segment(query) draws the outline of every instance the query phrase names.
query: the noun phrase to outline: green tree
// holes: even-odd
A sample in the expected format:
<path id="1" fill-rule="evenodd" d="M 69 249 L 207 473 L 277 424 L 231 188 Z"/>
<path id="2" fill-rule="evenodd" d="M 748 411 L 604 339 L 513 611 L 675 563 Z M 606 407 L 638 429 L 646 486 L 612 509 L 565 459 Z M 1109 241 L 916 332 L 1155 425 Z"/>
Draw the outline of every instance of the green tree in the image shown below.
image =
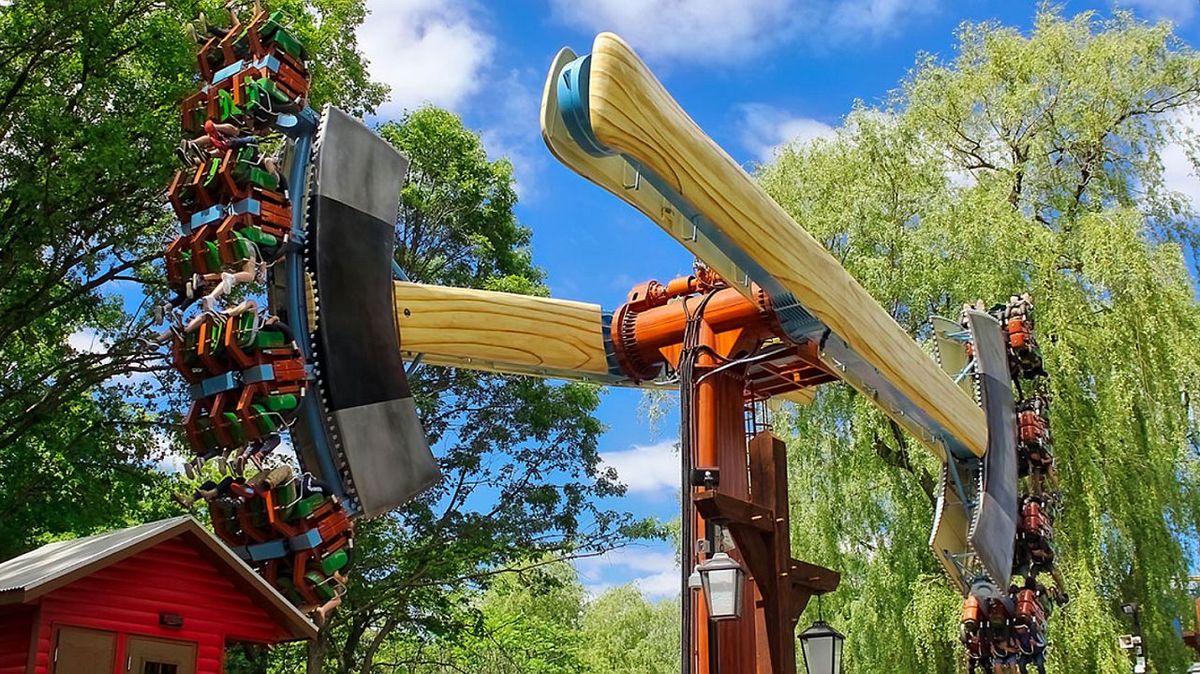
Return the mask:
<path id="1" fill-rule="evenodd" d="M 499 574 L 485 591 L 472 593 L 469 603 L 477 621 L 472 629 L 431 637 L 407 632 L 390 641 L 377 652 L 374 665 L 382 671 L 402 671 L 412 674 L 447 674 L 458 671 L 485 674 L 665 674 L 678 671 L 678 602 L 649 603 L 632 585 L 613 588 L 587 602 L 573 566 L 561 561 L 545 560 Z"/>
<path id="2" fill-rule="evenodd" d="M 481 674 L 564 674 L 581 672 L 580 651 L 580 620 L 583 613 L 583 589 L 576 577 L 575 568 L 563 561 L 547 559 L 501 573 L 485 591 L 475 592 L 469 600 L 476 619 L 472 630 L 444 634 L 432 639 L 420 634 L 404 634 L 380 649 L 376 667 L 401 669 L 411 674 L 445 674 L 461 672 L 477 672 Z"/>
<path id="3" fill-rule="evenodd" d="M 928 314 L 956 316 L 963 302 L 1002 300 L 1027 289 L 1034 297 L 1049 377 L 1055 450 L 1066 505 L 1056 522 L 1058 554 L 1073 602 L 1050 621 L 1052 672 L 1129 672 L 1129 659 L 1116 647 L 1116 635 L 1128 631 L 1119 606 L 1134 599 L 1145 607 L 1142 622 L 1156 672 L 1182 671 L 1192 657 L 1172 630 L 1172 619 L 1187 614 L 1188 544 L 1200 523 L 1200 502 L 1195 415 L 1200 383 L 1200 312 L 1187 259 L 1198 243 L 1194 206 L 1166 188 L 1160 154 L 1173 141 L 1195 158 L 1198 139 L 1173 116 L 1200 104 L 1200 57 L 1175 37 L 1169 24 L 1146 25 L 1121 12 L 1107 21 L 1086 13 L 1070 19 L 1046 9 L 1028 34 L 994 24 L 968 24 L 959 29 L 957 57 L 947 62 L 925 55 L 884 108 L 857 106 L 833 138 L 785 150 L 759 174 L 767 190 L 834 253 L 894 316 L 914 334 L 926 335 Z M 955 630 L 961 598 L 950 590 L 927 548 L 937 464 L 854 392 L 831 386 L 810 406 L 787 414 L 796 555 L 843 571 L 842 588 L 826 602 L 827 613 L 847 632 L 847 671 L 954 671 L 962 666 Z"/>
<path id="4" fill-rule="evenodd" d="M 452 650 L 463 671 L 497 674 L 571 674 L 582 670 L 579 654 L 582 645 L 579 632 L 584 596 L 574 568 L 567 563 L 560 562 L 523 572 L 503 575 L 483 595 L 478 607 L 482 618 L 481 629 L 457 641 Z"/>
<path id="5" fill-rule="evenodd" d="M 162 130 L 175 120 L 169 109 L 187 91 L 188 49 L 182 37 L 179 8 L 157 10 L 152 2 L 119 1 L 112 3 L 13 3 L 0 10 L 0 359 L 6 364 L 0 394 L 0 507 L 14 518 L 0 532 L 0 557 L 21 552 L 41 538 L 120 521 L 153 482 L 143 466 L 154 443 L 145 417 L 125 399 L 131 386 L 99 387 L 115 375 L 157 369 L 155 356 L 135 350 L 132 338 L 111 339 L 128 321 L 119 299 L 104 293 L 152 259 L 166 222 L 159 203 L 169 172 L 172 139 Z"/>
<path id="6" fill-rule="evenodd" d="M 0 559 L 14 555 L 45 539 L 128 523 L 144 499 L 157 500 L 165 480 L 151 468 L 170 442 L 175 416 L 159 410 L 185 404 L 162 397 L 178 390 L 176 377 L 164 377 L 165 390 L 153 376 L 167 370 L 161 355 L 137 341 L 148 323 L 144 311 L 125 308 L 162 292 L 157 260 L 177 227 L 163 208 L 165 187 L 175 169 L 172 151 L 179 139 L 179 101 L 196 87 L 194 48 L 184 34 L 184 24 L 205 8 L 213 21 L 220 19 L 222 3 L 211 0 L 81 0 L 69 2 L 25 0 L 0 6 L 0 363 L 0 509 L 10 515 L 0 534 Z M 382 100 L 382 89 L 369 81 L 352 30 L 363 19 L 363 0 L 291 0 L 276 4 L 291 11 L 312 55 L 314 105 L 332 99 L 353 110 L 370 110 Z"/>
<path id="7" fill-rule="evenodd" d="M 677 600 L 654 602 L 649 601 L 634 586 L 626 585 L 608 590 L 587 604 L 584 611 L 580 636 L 582 660 L 586 672 L 597 674 L 670 674 L 679 670 L 680 648 L 679 605 Z"/>

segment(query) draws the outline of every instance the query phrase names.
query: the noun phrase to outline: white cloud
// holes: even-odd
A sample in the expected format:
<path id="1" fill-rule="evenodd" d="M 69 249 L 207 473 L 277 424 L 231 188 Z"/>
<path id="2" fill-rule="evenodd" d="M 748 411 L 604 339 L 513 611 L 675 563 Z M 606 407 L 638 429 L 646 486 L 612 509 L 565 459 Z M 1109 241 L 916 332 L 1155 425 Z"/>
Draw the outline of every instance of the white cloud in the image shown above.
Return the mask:
<path id="1" fill-rule="evenodd" d="M 173 452 L 167 452 L 162 458 L 157 461 L 155 467 L 159 472 L 170 475 L 183 474 L 185 464 L 189 461 L 190 457 L 181 453 Z"/>
<path id="2" fill-rule="evenodd" d="M 678 596 L 681 582 L 678 567 L 671 570 L 637 578 L 633 581 L 633 585 L 645 596 L 650 599 L 660 599 Z"/>
<path id="3" fill-rule="evenodd" d="M 482 93 L 489 100 L 488 125 L 479 133 L 490 159 L 506 158 L 512 163 L 518 196 L 523 202 L 535 197 L 536 176 L 546 163 L 546 155 L 540 139 L 540 110 L 543 74 L 539 72 L 513 70 L 506 77 L 497 79 Z"/>
<path id="4" fill-rule="evenodd" d="M 539 113 L 543 72 L 511 70 L 505 77 L 496 72 L 492 62 L 497 40 L 482 26 L 483 6 L 474 0 L 367 0 L 371 14 L 359 29 L 359 42 L 370 63 L 371 78 L 386 83 L 391 89 L 388 101 L 378 110 L 382 117 L 392 117 L 427 103 L 442 107 L 462 115 L 470 108 L 486 121 L 478 132 L 491 159 L 507 158 L 512 164 L 519 198 L 529 199 L 546 156 L 540 150 Z M 477 101 L 487 100 L 487 111 L 473 110 Z"/>
<path id="5" fill-rule="evenodd" d="M 1119 0 L 1118 4 L 1134 10 L 1138 14 L 1151 19 L 1166 19 L 1174 22 L 1178 25 L 1188 24 L 1195 16 L 1200 5 L 1196 0 Z"/>
<path id="6" fill-rule="evenodd" d="M 1164 170 L 1163 178 L 1166 189 L 1182 194 L 1189 199 L 1193 208 L 1200 210 L 1200 177 L 1185 148 L 1179 142 L 1171 142 L 1162 151 L 1160 155 Z M 1170 118 L 1171 122 L 1179 127 L 1176 132 L 1183 134 L 1200 134 L 1200 110 L 1191 109 L 1173 113 Z"/>
<path id="7" fill-rule="evenodd" d="M 158 429 L 153 432 L 153 443 L 155 453 L 160 455 L 155 466 L 159 472 L 171 475 L 184 473 L 184 465 L 194 457 L 185 450 L 181 452 L 175 450 L 171 432 L 163 429 Z"/>
<path id="8" fill-rule="evenodd" d="M 597 0 L 583 4 L 575 0 L 551 0 L 555 15 L 563 22 L 588 31 L 612 31 L 619 34 L 648 58 L 704 63 L 732 63 L 747 60 L 792 39 L 806 43 L 827 44 L 861 38 L 864 32 L 876 37 L 896 31 L 908 16 L 926 13 L 934 8 L 937 0 L 740 0 L 736 3 L 725 0 Z"/>
<path id="9" fill-rule="evenodd" d="M 552 0 L 554 11 L 564 22 L 591 31 L 614 31 L 648 57 L 715 63 L 737 61 L 755 55 L 792 32 L 808 13 L 791 0 L 742 0 L 732 3 L 725 0 L 660 0 L 656 2 L 641 0 L 597 0 L 586 4 L 572 0 Z"/>
<path id="10" fill-rule="evenodd" d="M 86 329 L 75 332 L 68 336 L 67 341 L 68 346 L 78 352 L 83 353 L 102 354 L 107 352 L 108 346 L 99 336 L 94 330 Z"/>
<path id="11" fill-rule="evenodd" d="M 575 565 L 590 595 L 596 596 L 617 585 L 631 583 L 649 599 L 658 599 L 677 596 L 680 583 L 679 566 L 673 552 L 658 550 L 651 550 L 640 547 L 625 547 L 593 557 L 576 560 Z"/>
<path id="12" fill-rule="evenodd" d="M 835 131 L 833 127 L 815 119 L 791 115 L 787 112 L 769 105 L 757 103 L 739 105 L 741 116 L 741 143 L 758 161 L 765 162 L 773 159 L 782 148 L 793 143 L 806 144 L 816 139 L 833 135 Z"/>
<path id="13" fill-rule="evenodd" d="M 830 29 L 835 39 L 845 41 L 861 38 L 864 33 L 874 38 L 878 38 L 896 33 L 906 17 L 932 13 L 936 8 L 936 0 L 851 0 L 835 4 L 829 20 Z"/>
<path id="14" fill-rule="evenodd" d="M 480 74 L 490 60 L 495 47 L 495 39 L 478 24 L 475 4 L 470 0 L 369 0 L 367 4 L 370 14 L 357 32 L 360 46 L 370 62 L 370 73 L 373 79 L 386 83 L 391 89 L 390 99 L 381 107 L 380 114 L 388 116 L 429 103 L 456 110 L 480 86 Z"/>
<path id="15" fill-rule="evenodd" d="M 629 493 L 663 493 L 672 494 L 680 488 L 680 460 L 675 440 L 666 440 L 650 445 L 636 445 L 627 450 L 602 453 L 601 458 L 603 463 L 616 469 L 620 481 L 628 486 Z"/>

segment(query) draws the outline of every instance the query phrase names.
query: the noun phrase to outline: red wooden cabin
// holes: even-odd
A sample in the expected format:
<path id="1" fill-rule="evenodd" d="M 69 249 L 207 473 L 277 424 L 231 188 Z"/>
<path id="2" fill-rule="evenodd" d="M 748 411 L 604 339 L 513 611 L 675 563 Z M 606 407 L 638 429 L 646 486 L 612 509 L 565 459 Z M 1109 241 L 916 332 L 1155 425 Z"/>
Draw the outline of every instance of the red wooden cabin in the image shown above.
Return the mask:
<path id="1" fill-rule="evenodd" d="M 191 517 L 184 516 L 75 540 L 54 543 L 0 564 L 0 674 L 217 674 L 223 671 L 226 646 L 230 641 L 268 644 L 316 638 L 316 626 Z"/>

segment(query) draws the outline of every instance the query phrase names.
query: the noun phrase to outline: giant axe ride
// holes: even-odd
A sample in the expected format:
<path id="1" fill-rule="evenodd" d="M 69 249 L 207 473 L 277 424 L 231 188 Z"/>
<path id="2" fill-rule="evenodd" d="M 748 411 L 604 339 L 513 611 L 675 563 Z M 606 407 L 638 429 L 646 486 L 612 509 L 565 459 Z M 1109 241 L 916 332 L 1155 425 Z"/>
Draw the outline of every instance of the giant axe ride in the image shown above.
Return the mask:
<path id="1" fill-rule="evenodd" d="M 986 314 L 970 315 L 966 332 L 956 324 L 937 329 L 940 367 L 837 261 L 692 121 L 628 45 L 615 35 L 603 33 L 584 57 L 563 48 L 550 67 L 541 103 L 541 132 L 550 152 L 574 171 L 635 207 L 693 253 L 701 263 L 693 276 L 638 285 L 614 312 L 583 302 L 412 283 L 396 278 L 393 228 L 408 161 L 360 122 L 329 105 L 318 115 L 307 107 L 272 117 L 272 127 L 291 139 L 286 165 L 292 229 L 268 277 L 269 310 L 290 328 L 305 366 L 307 386 L 288 419 L 302 468 L 330 487 L 351 517 L 381 515 L 423 491 L 439 476 L 405 380 L 404 361 L 609 384 L 680 389 L 682 402 L 684 571 L 719 551 L 729 552 L 750 574 L 740 620 L 710 623 L 703 596 L 681 582 L 686 672 L 795 672 L 794 627 L 810 596 L 837 588 L 837 573 L 791 558 L 785 455 L 781 441 L 746 423 L 747 410 L 771 397 L 804 402 L 819 383 L 844 380 L 944 462 L 931 546 L 951 579 L 961 590 L 1006 588 L 1011 574 L 1017 509 L 1013 404 L 1001 324 Z M 235 388 L 268 370 L 203 373 L 196 366 L 198 408 L 211 414 L 210 392 Z M 250 58 L 213 70 L 205 93 L 248 67 L 270 70 L 270 59 L 255 46 Z M 973 364 L 980 400 L 959 379 Z M 280 549 L 307 543 L 302 529 Z M 183 212 L 189 230 L 201 208 Z M 260 550 L 275 540 L 252 541 Z M 253 512 L 244 527 L 254 534 Z"/>

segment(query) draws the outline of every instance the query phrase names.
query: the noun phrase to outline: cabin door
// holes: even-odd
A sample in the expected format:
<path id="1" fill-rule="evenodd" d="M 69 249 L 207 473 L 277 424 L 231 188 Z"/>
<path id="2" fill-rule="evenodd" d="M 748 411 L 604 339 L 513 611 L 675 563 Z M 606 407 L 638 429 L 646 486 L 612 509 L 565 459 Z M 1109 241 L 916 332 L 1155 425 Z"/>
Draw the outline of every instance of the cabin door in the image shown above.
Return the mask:
<path id="1" fill-rule="evenodd" d="M 97 672 L 113 672 L 116 652 L 116 633 L 75 627 L 61 626 L 56 629 L 53 656 L 53 674 L 93 674 Z"/>
<path id="2" fill-rule="evenodd" d="M 196 643 L 181 642 L 143 637 L 129 636 L 126 643 L 126 674 L 195 674 L 196 662 Z"/>

